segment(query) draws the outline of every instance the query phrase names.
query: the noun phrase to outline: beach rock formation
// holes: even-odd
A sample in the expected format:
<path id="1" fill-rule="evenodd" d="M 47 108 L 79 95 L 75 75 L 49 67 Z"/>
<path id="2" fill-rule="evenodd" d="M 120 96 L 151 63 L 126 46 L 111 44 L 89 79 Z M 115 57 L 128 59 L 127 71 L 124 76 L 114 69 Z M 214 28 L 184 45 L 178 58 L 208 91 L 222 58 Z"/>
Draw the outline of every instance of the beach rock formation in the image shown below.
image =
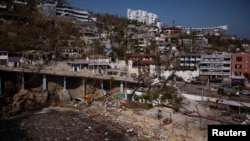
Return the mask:
<path id="1" fill-rule="evenodd" d="M 2 101 L 6 102 L 5 103 L 1 105 L 0 113 L 0 117 L 7 117 L 15 115 L 20 113 L 27 112 L 39 109 L 45 106 L 46 106 L 48 97 L 47 93 L 41 93 L 40 91 L 34 90 L 21 90 L 13 96 L 5 96 Z"/>

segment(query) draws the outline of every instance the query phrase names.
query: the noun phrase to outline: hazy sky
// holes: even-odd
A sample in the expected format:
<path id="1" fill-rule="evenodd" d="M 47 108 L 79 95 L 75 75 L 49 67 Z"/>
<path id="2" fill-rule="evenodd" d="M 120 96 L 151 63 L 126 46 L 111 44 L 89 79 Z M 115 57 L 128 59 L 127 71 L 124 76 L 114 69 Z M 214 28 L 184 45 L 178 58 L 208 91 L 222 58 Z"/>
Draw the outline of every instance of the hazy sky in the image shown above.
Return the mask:
<path id="1" fill-rule="evenodd" d="M 158 15 L 159 19 L 163 22 L 168 26 L 172 26 L 173 21 L 177 24 L 179 24 L 183 27 L 211 27 L 223 25 L 228 25 L 228 34 L 233 35 L 237 35 L 238 37 L 242 37 L 250 39 L 250 0 L 68 0 L 71 6 L 83 9 L 83 10 L 92 11 L 96 13 L 107 13 L 120 16 L 126 17 L 127 9 L 138 10 L 138 9 L 147 11 Z"/>

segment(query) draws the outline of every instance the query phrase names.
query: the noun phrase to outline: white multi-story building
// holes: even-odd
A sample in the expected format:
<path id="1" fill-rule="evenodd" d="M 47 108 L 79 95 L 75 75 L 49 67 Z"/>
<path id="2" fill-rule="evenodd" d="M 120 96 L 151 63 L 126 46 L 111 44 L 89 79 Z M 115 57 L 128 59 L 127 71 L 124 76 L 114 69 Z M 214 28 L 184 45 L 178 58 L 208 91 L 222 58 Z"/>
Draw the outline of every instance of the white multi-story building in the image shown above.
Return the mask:
<path id="1" fill-rule="evenodd" d="M 42 13 L 47 16 L 55 16 L 56 14 L 56 7 L 58 3 L 56 2 L 58 1 L 40 1 L 42 2 L 38 3 L 37 7 L 40 11 Z"/>
<path id="2" fill-rule="evenodd" d="M 221 77 L 230 78 L 231 74 L 231 55 L 230 53 L 222 52 L 215 52 L 215 53 L 207 55 L 201 55 L 201 58 L 199 66 L 200 71 L 200 75 L 214 77 Z"/>
<path id="3" fill-rule="evenodd" d="M 223 26 L 212 27 L 202 28 L 191 28 L 193 27 L 188 28 L 184 28 L 184 30 L 186 34 L 191 34 L 189 33 L 194 32 L 198 34 L 209 35 L 218 35 L 225 34 L 227 31 L 227 27 L 228 29 L 227 25 L 223 25 Z"/>
<path id="4" fill-rule="evenodd" d="M 88 12 L 81 9 L 80 9 L 73 7 L 69 6 L 61 5 L 58 4 L 57 0 L 42 0 L 42 1 L 38 3 L 37 7 L 44 15 L 51 16 L 55 16 L 55 15 L 63 17 L 69 17 L 74 19 L 78 21 L 85 22 L 86 22 L 90 21 L 90 17 Z"/>
<path id="5" fill-rule="evenodd" d="M 135 20 L 140 22 L 145 23 L 149 25 L 151 24 L 155 24 L 158 20 L 158 16 L 157 15 L 152 13 L 148 13 L 147 11 L 139 10 L 135 10 L 127 9 L 127 18 L 131 20 Z"/>
<path id="6" fill-rule="evenodd" d="M 184 55 L 181 55 L 180 58 L 180 62 L 181 60 L 180 65 L 182 67 L 186 67 L 192 69 L 192 68 L 195 69 L 198 65 L 201 59 L 201 54 L 188 54 Z"/>
<path id="7" fill-rule="evenodd" d="M 56 9 L 56 15 L 65 16 L 74 18 L 79 21 L 84 22 L 88 22 L 89 20 L 89 13 L 87 11 L 83 11 L 83 10 L 67 6 L 57 6 Z"/>

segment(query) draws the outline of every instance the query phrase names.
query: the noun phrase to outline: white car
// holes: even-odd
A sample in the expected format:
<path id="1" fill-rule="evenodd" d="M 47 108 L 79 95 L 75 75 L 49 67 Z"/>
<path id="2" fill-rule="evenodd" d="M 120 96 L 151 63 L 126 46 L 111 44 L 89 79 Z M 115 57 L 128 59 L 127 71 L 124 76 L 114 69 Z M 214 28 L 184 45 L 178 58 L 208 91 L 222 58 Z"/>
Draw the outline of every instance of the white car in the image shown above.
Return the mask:
<path id="1" fill-rule="evenodd" d="M 247 90 L 242 90 L 239 92 L 243 95 L 249 95 L 249 91 Z"/>

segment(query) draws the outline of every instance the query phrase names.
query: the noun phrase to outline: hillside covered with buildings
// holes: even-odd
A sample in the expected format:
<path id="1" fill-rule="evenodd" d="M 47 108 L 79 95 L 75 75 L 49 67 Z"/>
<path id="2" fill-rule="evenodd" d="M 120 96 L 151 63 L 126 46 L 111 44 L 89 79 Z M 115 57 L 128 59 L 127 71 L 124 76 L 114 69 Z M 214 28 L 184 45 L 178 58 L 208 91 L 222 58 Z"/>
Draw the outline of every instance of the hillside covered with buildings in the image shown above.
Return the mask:
<path id="1" fill-rule="evenodd" d="M 6 137 L 8 130 L 5 126 L 12 120 L 11 116 L 28 113 L 28 117 L 20 117 L 25 119 L 20 124 L 30 140 L 104 140 L 128 140 L 127 137 L 137 140 L 177 140 L 198 141 L 207 139 L 208 124 L 249 124 L 250 78 L 250 41 L 227 33 L 230 28 L 226 25 L 217 25 L 213 27 L 183 27 L 178 24 L 166 25 L 158 18 L 157 14 L 150 11 L 127 9 L 127 17 L 121 17 L 105 13 L 97 13 L 73 7 L 65 0 L 0 0 L 0 120 L 3 120 L 0 135 Z M 11 128 L 10 137 L 15 135 Z"/>
<path id="2" fill-rule="evenodd" d="M 198 76 L 204 76 L 211 79 L 220 78 L 225 78 L 230 79 L 230 84 L 237 85 L 243 85 L 245 78 L 249 80 L 250 69 L 249 40 L 227 34 L 228 25 L 219 25 L 215 27 L 197 28 L 193 27 L 185 28 L 180 25 L 164 25 L 158 18 L 156 14 L 141 10 L 137 10 L 127 9 L 127 18 L 117 16 L 105 13 L 96 13 L 72 7 L 64 1 L 39 0 L 35 1 L 23 0 L 14 0 L 10 1 L 1 1 L 0 16 L 1 25 L 0 30 L 0 61 L 1 65 L 13 66 L 34 65 L 45 65 L 52 61 L 68 61 L 69 68 L 78 71 L 85 68 L 92 69 L 103 68 L 101 69 L 114 68 L 120 68 L 116 72 L 123 73 L 131 76 L 135 74 L 138 76 L 144 74 L 148 74 L 162 78 L 167 77 L 165 71 L 184 71 L 189 70 L 193 71 L 198 70 Z M 125 61 L 120 65 L 118 61 Z M 109 72 L 112 74 L 118 74 L 114 72 Z"/>
<path id="3" fill-rule="evenodd" d="M 0 40 L 1 57 L 8 51 L 8 57 L 14 57 L 18 54 L 27 60 L 34 59 L 36 60 L 40 57 L 29 56 L 27 51 L 39 51 L 43 52 L 42 59 L 46 60 L 45 63 L 52 59 L 60 60 L 77 59 L 85 59 L 91 56 L 97 55 L 109 58 L 112 63 L 118 60 L 125 60 L 127 65 L 130 59 L 132 68 L 138 68 L 145 71 L 150 70 L 153 74 L 161 75 L 161 71 L 172 70 L 200 70 L 200 75 L 204 75 L 214 77 L 221 76 L 225 77 L 238 76 L 242 76 L 250 71 L 248 64 L 241 62 L 232 65 L 234 61 L 232 56 L 241 56 L 242 60 L 249 59 L 249 40 L 238 38 L 235 36 L 227 34 L 227 25 L 203 28 L 184 28 L 179 25 L 166 26 L 158 19 L 157 15 L 146 11 L 127 9 L 127 18 L 111 15 L 91 12 L 69 6 L 65 1 L 50 1 L 42 0 L 36 1 L 14 0 L 12 1 L 1 1 L 1 19 Z M 1 59 L 1 64 L 8 64 L 11 59 L 7 60 Z M 213 63 L 214 60 L 222 60 L 226 59 L 225 61 Z M 26 56 L 22 55 L 25 51 Z"/>

